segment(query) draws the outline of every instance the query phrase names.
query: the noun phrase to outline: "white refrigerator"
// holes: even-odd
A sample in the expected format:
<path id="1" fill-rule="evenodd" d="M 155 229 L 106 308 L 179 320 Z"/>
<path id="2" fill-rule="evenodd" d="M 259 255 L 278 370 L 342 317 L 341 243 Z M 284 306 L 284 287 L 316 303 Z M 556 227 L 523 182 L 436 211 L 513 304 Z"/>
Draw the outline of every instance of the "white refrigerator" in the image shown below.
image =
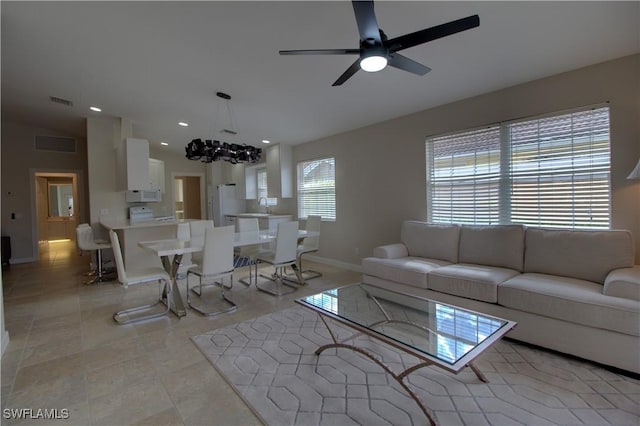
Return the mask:
<path id="1" fill-rule="evenodd" d="M 225 215 L 231 215 L 246 212 L 246 201 L 237 198 L 236 188 L 236 184 L 222 184 L 215 187 L 210 187 L 208 197 L 209 200 L 208 205 L 208 217 L 213 218 L 215 226 L 226 226 Z"/>

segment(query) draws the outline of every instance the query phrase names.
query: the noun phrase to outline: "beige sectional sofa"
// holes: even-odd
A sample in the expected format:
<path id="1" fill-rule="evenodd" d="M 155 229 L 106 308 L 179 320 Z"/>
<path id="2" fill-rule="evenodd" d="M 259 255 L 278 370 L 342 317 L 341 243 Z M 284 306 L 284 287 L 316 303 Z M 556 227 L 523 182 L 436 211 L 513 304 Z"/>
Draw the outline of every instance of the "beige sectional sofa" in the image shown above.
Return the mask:
<path id="1" fill-rule="evenodd" d="M 512 338 L 640 374 L 640 266 L 634 266 L 634 248 L 631 232 L 619 230 L 593 231 L 575 231 L 555 230 L 509 225 L 492 226 L 436 225 L 406 220 L 402 225 L 400 243 L 375 248 L 373 257 L 363 259 L 363 282 L 432 299 L 516 321 L 519 325 L 507 335 Z"/>

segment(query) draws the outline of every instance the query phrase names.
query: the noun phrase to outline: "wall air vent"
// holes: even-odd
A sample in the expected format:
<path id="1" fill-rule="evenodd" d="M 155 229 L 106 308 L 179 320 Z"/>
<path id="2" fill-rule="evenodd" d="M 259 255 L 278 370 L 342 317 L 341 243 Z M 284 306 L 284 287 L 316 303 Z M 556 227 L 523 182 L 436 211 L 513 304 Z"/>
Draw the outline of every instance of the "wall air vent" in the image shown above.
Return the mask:
<path id="1" fill-rule="evenodd" d="M 69 107 L 73 106 L 73 102 L 69 100 L 58 97 L 52 96 L 50 96 L 50 100 L 55 103 L 58 103 Z"/>
<path id="2" fill-rule="evenodd" d="M 35 136 L 35 151 L 45 151 L 67 153 L 76 153 L 76 139 L 68 137 L 47 136 L 41 135 L 43 136 Z"/>

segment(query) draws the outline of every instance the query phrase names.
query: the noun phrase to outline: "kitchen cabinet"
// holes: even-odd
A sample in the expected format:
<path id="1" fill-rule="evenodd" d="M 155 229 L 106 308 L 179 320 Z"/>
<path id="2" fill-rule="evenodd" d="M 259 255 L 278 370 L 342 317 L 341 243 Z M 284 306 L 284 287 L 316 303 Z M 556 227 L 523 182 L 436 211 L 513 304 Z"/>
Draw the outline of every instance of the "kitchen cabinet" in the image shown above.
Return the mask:
<path id="1" fill-rule="evenodd" d="M 160 189 L 160 192 L 164 194 L 165 192 L 165 170 L 164 161 L 156 159 L 149 158 L 149 184 L 151 190 L 155 190 Z"/>
<path id="2" fill-rule="evenodd" d="M 274 146 L 270 146 L 266 151 L 267 177 L 267 192 L 269 198 L 293 198 L 293 170 L 292 149 L 290 145 L 279 144 Z"/>
<path id="3" fill-rule="evenodd" d="M 132 138 L 126 138 L 123 143 L 117 150 L 117 157 L 118 167 L 120 171 L 117 175 L 117 186 L 120 191 L 132 190 L 150 190 L 149 181 L 149 145 L 147 140 Z"/>

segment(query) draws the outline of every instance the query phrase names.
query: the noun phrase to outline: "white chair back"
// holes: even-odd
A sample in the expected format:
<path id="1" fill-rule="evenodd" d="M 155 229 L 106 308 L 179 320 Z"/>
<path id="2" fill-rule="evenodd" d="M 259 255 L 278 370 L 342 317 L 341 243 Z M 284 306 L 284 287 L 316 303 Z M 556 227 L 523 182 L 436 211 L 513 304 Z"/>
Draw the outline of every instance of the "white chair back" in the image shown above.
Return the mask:
<path id="1" fill-rule="evenodd" d="M 284 222 L 278 224 L 276 237 L 274 263 L 278 264 L 297 260 L 296 259 L 297 253 L 298 221 L 291 222 Z"/>
<path id="2" fill-rule="evenodd" d="M 238 232 L 247 233 L 259 233 L 259 223 L 257 218 L 238 218 L 237 221 Z M 260 249 L 260 245 L 251 245 L 247 246 L 243 246 L 238 249 L 239 256 L 254 257 L 259 253 Z"/>
<path id="3" fill-rule="evenodd" d="M 205 231 L 208 229 L 214 229 L 214 222 L 211 220 L 195 220 L 190 222 L 189 221 L 190 229 L 190 239 L 192 245 L 204 245 Z M 202 260 L 203 256 L 202 252 L 195 252 L 191 254 L 191 259 L 198 264 L 202 264 Z"/>
<path id="4" fill-rule="evenodd" d="M 233 270 L 234 264 L 233 255 L 235 226 L 229 226 L 206 229 L 203 256 L 202 272 L 204 276 L 215 275 L 231 271 Z"/>
<path id="5" fill-rule="evenodd" d="M 317 215 L 309 215 L 307 219 L 306 226 L 306 231 L 320 232 L 321 222 L 321 216 Z M 302 248 L 304 251 L 311 250 L 319 250 L 319 241 L 320 237 L 319 236 L 307 237 L 303 240 L 302 244 Z"/>
<path id="6" fill-rule="evenodd" d="M 259 223 L 257 218 L 238 218 L 237 220 L 238 232 L 259 232 Z"/>
<path id="7" fill-rule="evenodd" d="M 109 234 L 110 238 L 114 255 L 114 259 L 116 264 L 117 273 L 118 277 L 118 281 L 122 283 L 123 285 L 127 285 L 127 277 L 119 241 L 119 239 L 115 231 L 111 230 L 110 229 Z"/>
<path id="8" fill-rule="evenodd" d="M 191 239 L 190 225 L 187 221 L 187 223 L 179 223 L 177 226 L 177 239 L 181 241 L 187 241 Z"/>
<path id="9" fill-rule="evenodd" d="M 190 237 L 191 241 L 195 241 L 201 244 L 204 242 L 205 233 L 206 229 L 214 229 L 214 222 L 211 220 L 195 220 L 190 222 L 189 221 L 190 231 Z"/>
<path id="10" fill-rule="evenodd" d="M 79 249 L 85 251 L 89 251 L 93 250 L 92 246 L 93 240 L 93 235 L 92 228 L 88 225 L 79 225 L 76 229 L 77 244 Z"/>

